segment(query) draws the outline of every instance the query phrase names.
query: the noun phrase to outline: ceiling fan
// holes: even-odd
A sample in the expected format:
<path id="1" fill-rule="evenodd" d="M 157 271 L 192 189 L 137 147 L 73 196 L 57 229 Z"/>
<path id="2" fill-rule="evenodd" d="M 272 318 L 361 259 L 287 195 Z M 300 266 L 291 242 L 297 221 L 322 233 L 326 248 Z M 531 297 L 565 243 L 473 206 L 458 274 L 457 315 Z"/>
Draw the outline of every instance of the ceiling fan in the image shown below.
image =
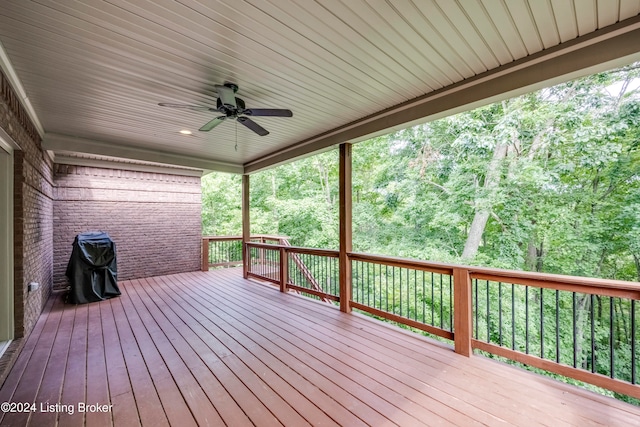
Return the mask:
<path id="1" fill-rule="evenodd" d="M 238 89 L 237 85 L 226 81 L 223 85 L 215 85 L 218 96 L 215 108 L 211 107 L 191 105 L 167 103 L 160 103 L 157 105 L 165 107 L 188 109 L 198 111 L 207 111 L 223 113 L 202 126 L 199 131 L 209 131 L 227 119 L 234 119 L 262 137 L 269 134 L 269 132 L 247 116 L 293 117 L 291 110 L 285 109 L 253 108 L 246 108 L 245 103 L 242 99 L 236 97 L 235 94 Z"/>

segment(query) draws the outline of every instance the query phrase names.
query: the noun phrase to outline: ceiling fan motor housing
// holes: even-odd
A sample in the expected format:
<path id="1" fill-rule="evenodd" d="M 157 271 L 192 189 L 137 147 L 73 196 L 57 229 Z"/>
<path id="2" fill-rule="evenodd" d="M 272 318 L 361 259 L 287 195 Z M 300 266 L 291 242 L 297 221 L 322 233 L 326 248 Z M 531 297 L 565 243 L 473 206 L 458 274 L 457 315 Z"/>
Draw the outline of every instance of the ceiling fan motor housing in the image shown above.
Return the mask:
<path id="1" fill-rule="evenodd" d="M 216 109 L 228 117 L 235 117 L 243 113 L 246 108 L 245 102 L 241 99 L 236 97 L 235 99 L 236 103 L 236 107 L 234 108 L 225 104 L 224 105 L 222 101 L 219 97 L 216 102 Z"/>

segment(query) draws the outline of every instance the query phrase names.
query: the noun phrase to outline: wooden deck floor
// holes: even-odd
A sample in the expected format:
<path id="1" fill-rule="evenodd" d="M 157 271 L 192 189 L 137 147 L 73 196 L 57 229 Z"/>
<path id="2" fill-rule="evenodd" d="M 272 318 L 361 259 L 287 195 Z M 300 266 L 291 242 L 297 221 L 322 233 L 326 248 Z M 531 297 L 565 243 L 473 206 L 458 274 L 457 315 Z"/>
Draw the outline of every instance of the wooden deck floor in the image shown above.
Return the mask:
<path id="1" fill-rule="evenodd" d="M 237 269 L 166 276 L 120 283 L 123 296 L 105 302 L 75 306 L 63 304 L 61 296 L 52 297 L 0 392 L 0 402 L 37 403 L 25 412 L 0 414 L 0 426 L 137 426 L 253 425 L 264 426 L 340 425 L 403 426 L 472 425 L 621 426 L 640 425 L 640 408 L 610 399 L 480 357 L 464 358 L 442 345 L 358 315 L 346 315 L 328 305 L 277 292 L 275 288 L 242 279 Z M 81 403 L 102 405 L 83 409 Z"/>

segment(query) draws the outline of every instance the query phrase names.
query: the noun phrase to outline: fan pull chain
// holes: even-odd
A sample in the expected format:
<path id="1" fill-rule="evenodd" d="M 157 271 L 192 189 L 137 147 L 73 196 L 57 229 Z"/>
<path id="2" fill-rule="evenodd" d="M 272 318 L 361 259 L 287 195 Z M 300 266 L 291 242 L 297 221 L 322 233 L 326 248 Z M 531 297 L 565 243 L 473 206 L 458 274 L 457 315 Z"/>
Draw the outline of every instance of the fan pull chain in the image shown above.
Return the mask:
<path id="1" fill-rule="evenodd" d="M 237 126 L 237 120 L 235 123 L 235 150 L 237 153 L 238 149 L 238 145 Z"/>

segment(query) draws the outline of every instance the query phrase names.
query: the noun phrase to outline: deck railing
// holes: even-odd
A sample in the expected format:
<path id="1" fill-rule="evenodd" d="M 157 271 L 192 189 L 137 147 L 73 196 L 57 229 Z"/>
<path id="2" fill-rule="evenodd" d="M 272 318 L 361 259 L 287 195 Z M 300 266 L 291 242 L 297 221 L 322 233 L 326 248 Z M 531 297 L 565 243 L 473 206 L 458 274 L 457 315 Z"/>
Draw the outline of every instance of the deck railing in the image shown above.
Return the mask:
<path id="1" fill-rule="evenodd" d="M 473 283 L 473 348 L 484 351 L 541 369 L 640 399 L 638 376 L 640 372 L 640 339 L 636 319 L 640 318 L 640 283 L 557 275 L 487 269 L 478 268 L 470 273 Z"/>
<path id="2" fill-rule="evenodd" d="M 453 341 L 453 269 L 421 261 L 353 253 L 349 255 L 352 265 L 352 294 L 351 307 L 361 310 L 382 318 L 422 330 Z"/>
<path id="3" fill-rule="evenodd" d="M 338 251 L 318 249 L 293 247 L 285 240 L 285 244 L 277 245 L 258 243 L 248 243 L 249 260 L 248 265 L 248 275 L 255 278 L 278 284 L 283 291 L 291 290 L 331 303 L 339 300 L 338 257 Z"/>
<path id="4" fill-rule="evenodd" d="M 211 268 L 230 267 L 235 267 L 243 265 L 242 252 L 242 236 L 204 236 L 202 239 L 202 271 L 206 271 Z M 251 235 L 251 241 L 261 243 L 287 244 L 288 237 L 284 236 L 278 236 L 259 234 Z"/>
<path id="5" fill-rule="evenodd" d="M 293 291 L 329 302 L 337 302 L 346 297 L 351 307 L 385 319 L 430 333 L 453 341 L 456 352 L 467 355 L 481 351 L 640 399 L 640 333 L 636 320 L 640 318 L 640 283 L 446 264 L 358 253 L 347 253 L 351 268 L 350 287 L 340 292 L 339 251 L 293 247 L 287 242 L 270 235 L 272 244 L 256 241 L 247 244 L 249 276 L 277 284 L 282 292 Z"/>

